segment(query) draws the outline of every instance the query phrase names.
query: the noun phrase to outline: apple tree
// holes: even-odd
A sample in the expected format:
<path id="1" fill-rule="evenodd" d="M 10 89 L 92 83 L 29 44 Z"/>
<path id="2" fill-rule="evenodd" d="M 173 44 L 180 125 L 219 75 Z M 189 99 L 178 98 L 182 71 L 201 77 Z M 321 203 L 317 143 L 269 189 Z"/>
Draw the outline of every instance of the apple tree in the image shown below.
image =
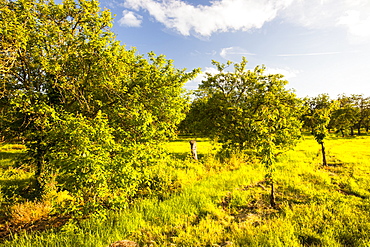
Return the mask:
<path id="1" fill-rule="evenodd" d="M 258 66 L 253 70 L 246 70 L 247 61 L 244 57 L 240 63 L 227 62 L 223 64 L 213 61 L 219 73 L 215 74 L 207 74 L 206 78 L 200 85 L 187 121 L 192 122 L 200 132 L 210 137 L 216 138 L 223 143 L 243 151 L 247 150 L 256 154 L 267 168 L 266 180 L 271 183 L 271 205 L 275 206 L 274 191 L 274 180 L 273 176 L 274 166 L 278 155 L 294 147 L 300 137 L 301 122 L 299 118 L 301 114 L 301 102 L 292 91 L 285 88 L 287 81 L 279 74 L 266 74 L 264 66 Z M 233 64 L 233 71 L 225 70 Z"/>
<path id="2" fill-rule="evenodd" d="M 28 149 L 28 162 L 34 165 L 38 185 L 42 191 L 51 180 L 55 180 L 59 189 L 66 189 L 73 192 L 83 191 L 83 197 L 97 198 L 118 184 L 125 184 L 105 178 L 120 177 L 108 175 L 111 167 L 118 167 L 117 160 L 122 164 L 135 158 L 129 156 L 129 149 L 134 149 L 141 144 L 168 138 L 174 135 L 177 125 L 184 117 L 189 101 L 184 95 L 183 84 L 197 74 L 199 70 L 187 71 L 175 68 L 172 61 L 150 52 L 147 56 L 139 55 L 135 49 L 128 50 L 115 39 L 115 35 L 111 30 L 113 19 L 110 11 L 100 9 L 98 0 L 64 0 L 59 5 L 52 0 L 0 0 L 0 123 L 1 135 L 9 139 L 17 137 L 24 141 Z M 88 184 L 93 192 L 84 190 Z M 125 153 L 126 157 L 116 157 Z"/>

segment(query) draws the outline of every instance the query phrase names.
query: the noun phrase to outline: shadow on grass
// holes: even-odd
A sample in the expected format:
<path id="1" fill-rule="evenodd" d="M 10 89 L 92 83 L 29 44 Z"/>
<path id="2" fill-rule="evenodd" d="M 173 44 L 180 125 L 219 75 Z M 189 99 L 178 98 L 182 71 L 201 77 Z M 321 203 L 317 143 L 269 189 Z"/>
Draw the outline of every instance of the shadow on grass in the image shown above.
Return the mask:
<path id="1" fill-rule="evenodd" d="M 172 152 L 170 153 L 173 158 L 176 159 L 184 160 L 185 159 L 188 157 L 189 157 L 190 154 L 185 152 Z"/>
<path id="2" fill-rule="evenodd" d="M 174 159 L 183 160 L 188 159 L 192 159 L 191 153 L 189 152 L 190 153 L 184 152 L 170 152 L 170 154 Z M 204 154 L 199 154 L 197 155 L 198 159 L 199 160 L 200 160 L 205 157 L 207 156 Z"/>
<path id="3" fill-rule="evenodd" d="M 169 142 L 174 143 L 183 143 L 183 142 L 187 143 L 191 140 L 193 139 L 190 138 L 188 139 L 180 139 L 172 140 Z"/>
<path id="4" fill-rule="evenodd" d="M 200 138 L 201 139 L 197 138 L 188 138 L 186 139 L 179 139 L 169 141 L 171 142 L 175 142 L 173 143 L 182 142 L 189 143 L 189 141 L 194 140 L 196 140 L 197 143 L 204 142 L 209 142 L 209 140 L 208 139 Z"/>
<path id="5" fill-rule="evenodd" d="M 33 200 L 38 197 L 40 196 L 40 189 L 38 188 L 38 184 L 35 178 L 31 177 L 32 178 L 24 178 L 16 179 L 12 178 L 0 180 L 0 188 L 2 193 L 9 198 L 13 197 L 14 196 L 19 196 L 25 199 L 29 200 Z"/>
<path id="6" fill-rule="evenodd" d="M 0 152 L 0 168 L 3 169 L 7 169 L 11 167 L 18 167 L 22 164 L 16 161 L 20 161 L 22 157 L 22 154 L 18 153 L 4 152 Z"/>
<path id="7" fill-rule="evenodd" d="M 342 166 L 345 164 L 341 162 L 328 162 L 326 165 L 326 166 L 331 167 L 337 167 Z"/>
<path id="8" fill-rule="evenodd" d="M 20 156 L 20 154 L 18 153 L 4 152 L 0 152 L 0 161 L 6 159 L 13 160 Z"/>

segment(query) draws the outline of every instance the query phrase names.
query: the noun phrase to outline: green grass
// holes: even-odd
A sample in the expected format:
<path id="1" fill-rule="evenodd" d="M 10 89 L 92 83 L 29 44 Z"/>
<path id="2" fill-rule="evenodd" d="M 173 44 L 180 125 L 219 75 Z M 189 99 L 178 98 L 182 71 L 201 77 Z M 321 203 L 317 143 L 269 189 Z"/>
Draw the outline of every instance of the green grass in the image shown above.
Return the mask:
<path id="1" fill-rule="evenodd" d="M 15 201 L 19 198 L 15 195 L 23 194 L 27 197 L 28 192 L 27 189 L 28 186 L 32 180 L 33 173 L 29 171 L 26 167 L 19 167 L 15 162 L 20 155 L 25 151 L 25 146 L 18 144 L 10 144 L 0 143 L 0 202 L 4 209 L 4 204 Z M 3 213 L 3 210 L 0 209 L 0 217 Z"/>
<path id="2" fill-rule="evenodd" d="M 14 144 L 8 144 L 0 143 L 0 169 L 2 170 L 6 169 L 14 164 L 14 159 L 15 159 L 25 150 L 25 146 L 24 145 Z"/>
<path id="3" fill-rule="evenodd" d="M 306 136 L 302 142 L 293 150 L 281 156 L 276 166 L 276 188 L 278 208 L 271 208 L 268 203 L 269 187 L 264 181 L 264 167 L 257 162 L 247 163 L 233 156 L 221 164 L 214 156 L 213 144 L 203 139 L 198 140 L 198 152 L 201 156 L 198 162 L 192 161 L 189 155 L 190 146 L 186 138 L 166 144 L 174 162 L 179 164 L 176 169 L 172 168 L 168 172 L 177 173 L 183 188 L 164 199 L 154 197 L 137 200 L 130 208 L 115 212 L 109 211 L 94 215 L 84 220 L 71 220 L 60 229 L 55 229 L 40 233 L 22 233 L 14 235 L 12 241 L 5 241 L 0 246 L 107 246 L 114 241 L 129 239 L 137 242 L 142 246 L 223 246 L 229 244 L 229 246 L 370 246 L 370 171 L 369 150 L 370 137 L 366 136 L 345 139 L 334 137 L 329 138 L 326 142 L 328 158 L 328 166 L 321 166 L 320 147 L 313 138 Z"/>
<path id="4" fill-rule="evenodd" d="M 210 142 L 208 139 L 204 138 L 195 138 L 183 136 L 176 140 L 175 140 L 165 144 L 164 147 L 174 158 L 178 158 L 183 159 L 189 157 L 190 157 L 190 146 L 189 141 L 192 140 L 196 140 L 197 144 L 197 153 L 199 157 L 199 159 L 210 154 L 215 154 L 218 149 L 219 149 L 221 145 L 217 143 L 213 142 Z"/>

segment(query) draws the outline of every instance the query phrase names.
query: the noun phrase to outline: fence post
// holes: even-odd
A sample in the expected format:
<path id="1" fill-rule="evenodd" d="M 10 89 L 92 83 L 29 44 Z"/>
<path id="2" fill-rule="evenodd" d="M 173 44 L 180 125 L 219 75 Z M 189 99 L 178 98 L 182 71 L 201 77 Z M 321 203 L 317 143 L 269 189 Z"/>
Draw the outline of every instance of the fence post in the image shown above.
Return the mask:
<path id="1" fill-rule="evenodd" d="M 196 141 L 194 140 L 190 140 L 192 141 L 189 141 L 191 149 L 191 152 L 193 159 L 197 160 L 198 159 L 197 156 L 197 148 Z"/>

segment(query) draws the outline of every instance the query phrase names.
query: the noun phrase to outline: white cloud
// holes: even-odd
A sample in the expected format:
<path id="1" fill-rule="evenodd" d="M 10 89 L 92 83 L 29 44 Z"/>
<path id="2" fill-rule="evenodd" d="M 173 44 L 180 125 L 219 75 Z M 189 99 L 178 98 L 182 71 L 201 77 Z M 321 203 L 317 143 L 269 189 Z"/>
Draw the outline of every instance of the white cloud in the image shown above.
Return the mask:
<path id="1" fill-rule="evenodd" d="M 123 0 L 123 7 L 137 11 L 146 11 L 153 17 L 155 21 L 162 23 L 165 27 L 176 31 L 182 35 L 188 36 L 193 35 L 197 36 L 208 37 L 217 32 L 246 31 L 261 28 L 265 23 L 277 18 L 297 25 L 315 29 L 332 28 L 345 28 L 348 33 L 352 41 L 363 41 L 370 40 L 370 0 L 364 0 L 257 0 L 219 0 L 207 1 L 208 5 L 193 5 L 184 0 Z M 124 25 L 138 26 L 141 22 L 141 17 L 132 12 L 126 11 L 120 22 Z"/>
<path id="2" fill-rule="evenodd" d="M 119 21 L 118 20 L 119 25 L 123 26 L 134 27 L 140 27 L 142 22 L 142 16 L 139 15 L 131 11 L 125 10 L 122 12 L 123 16 Z"/>
<path id="3" fill-rule="evenodd" d="M 348 10 L 345 15 L 340 18 L 339 17 L 338 25 L 342 25 L 347 28 L 350 35 L 351 40 L 355 43 L 362 43 L 367 41 L 370 37 L 370 17 L 369 15 L 363 16 L 361 16 L 361 12 L 357 10 Z"/>
<path id="4" fill-rule="evenodd" d="M 280 16 L 284 19 L 290 22 L 298 25 L 313 28 L 333 27 L 336 23 L 336 18 L 341 14 L 340 11 L 342 9 L 342 5 L 341 1 L 333 0 L 295 0 L 289 7 L 282 11 Z"/>
<path id="5" fill-rule="evenodd" d="M 239 47 L 229 47 L 227 48 L 223 48 L 220 53 L 220 55 L 222 58 L 232 60 L 237 54 L 237 59 L 240 59 L 240 56 L 252 56 L 256 54 L 251 53 L 244 49 Z"/>
<path id="6" fill-rule="evenodd" d="M 195 6 L 180 0 L 168 0 L 164 1 L 152 0 L 125 0 L 124 7 L 136 10 L 144 9 L 159 22 L 163 23 L 168 28 L 173 29 L 186 36 L 193 34 L 203 36 L 209 36 L 216 32 L 223 32 L 241 30 L 245 31 L 256 28 L 261 28 L 265 23 L 274 19 L 277 15 L 278 11 L 288 6 L 294 0 L 227 0 L 211 1 L 209 5 L 199 5 Z"/>
<path id="7" fill-rule="evenodd" d="M 369 15 L 370 11 L 370 0 L 340 0 L 342 1 L 334 0 L 294 0 L 292 4 L 281 12 L 280 17 L 292 23 L 309 28 L 317 29 L 345 27 L 350 40 L 354 42 L 365 42 L 370 41 L 370 19 Z"/>

